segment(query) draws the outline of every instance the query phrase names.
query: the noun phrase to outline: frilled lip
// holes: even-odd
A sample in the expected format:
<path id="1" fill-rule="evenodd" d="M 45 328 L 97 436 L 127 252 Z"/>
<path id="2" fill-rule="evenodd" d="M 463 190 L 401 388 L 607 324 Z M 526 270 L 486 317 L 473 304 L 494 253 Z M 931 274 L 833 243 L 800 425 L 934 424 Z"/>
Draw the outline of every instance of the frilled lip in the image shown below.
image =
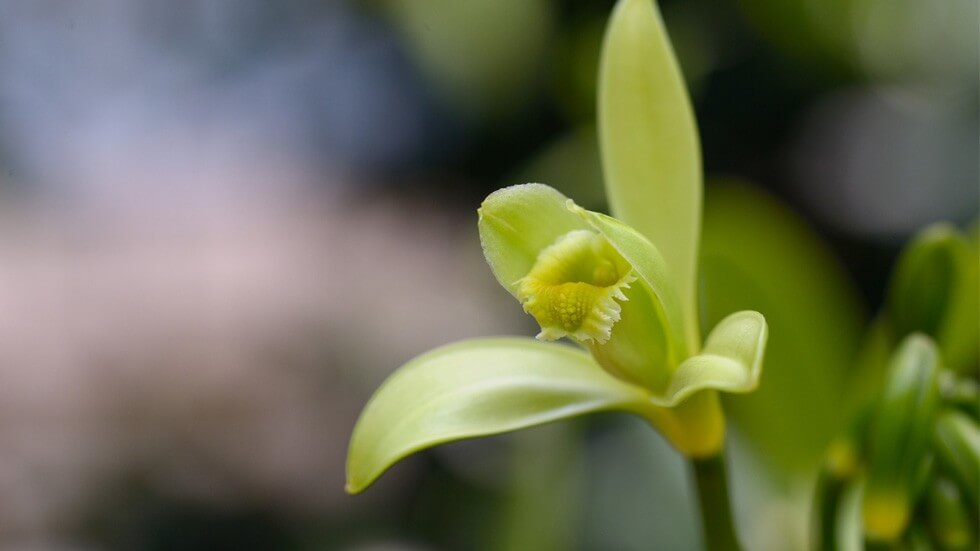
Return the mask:
<path id="1" fill-rule="evenodd" d="M 651 330 L 663 333 L 669 344 L 670 363 L 678 363 L 696 351 L 698 343 L 686 338 L 684 317 L 663 258 L 652 243 L 632 228 L 613 218 L 583 209 L 556 190 L 541 184 L 523 184 L 498 190 L 487 197 L 478 211 L 481 242 L 486 259 L 499 283 L 523 304 L 529 296 L 520 293 L 521 282 L 532 271 L 543 250 L 554 244 L 562 236 L 574 231 L 583 230 L 602 237 L 629 266 L 636 279 L 629 282 L 633 290 L 623 294 L 642 293 L 652 298 L 656 319 L 651 319 Z"/>
<path id="2" fill-rule="evenodd" d="M 637 278 L 631 267 L 602 236 L 588 230 L 575 230 L 558 238 L 555 242 L 541 251 L 531 271 L 517 282 L 518 296 L 525 311 L 535 317 L 542 329 L 536 337 L 542 340 L 556 340 L 567 336 L 584 343 L 595 342 L 603 344 L 610 338 L 613 326 L 620 320 L 622 307 L 619 303 L 629 300 L 624 292 Z"/>

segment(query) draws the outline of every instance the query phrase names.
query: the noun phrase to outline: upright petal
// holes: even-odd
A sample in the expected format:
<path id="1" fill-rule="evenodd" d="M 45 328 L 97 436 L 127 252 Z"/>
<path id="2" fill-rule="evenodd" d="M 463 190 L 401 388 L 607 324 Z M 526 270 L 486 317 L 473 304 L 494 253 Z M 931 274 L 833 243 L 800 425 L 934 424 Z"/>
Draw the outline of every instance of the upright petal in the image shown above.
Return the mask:
<path id="1" fill-rule="evenodd" d="M 655 244 L 662 253 L 679 296 L 685 319 L 685 335 L 690 348 L 695 351 L 699 340 L 696 291 L 697 254 L 701 221 L 702 193 L 701 156 L 696 124 L 682 76 L 655 4 L 652 0 L 619 0 L 607 28 L 601 56 L 598 96 L 599 139 L 606 188 L 613 215 L 635 228 Z"/>

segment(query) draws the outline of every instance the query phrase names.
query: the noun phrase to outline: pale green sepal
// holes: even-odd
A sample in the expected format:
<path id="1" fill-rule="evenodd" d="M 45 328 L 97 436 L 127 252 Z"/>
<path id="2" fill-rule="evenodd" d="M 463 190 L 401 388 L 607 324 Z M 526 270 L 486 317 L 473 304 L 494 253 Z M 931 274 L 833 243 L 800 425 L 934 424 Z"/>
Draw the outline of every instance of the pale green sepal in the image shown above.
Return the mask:
<path id="1" fill-rule="evenodd" d="M 761 373 L 768 334 L 768 326 L 762 314 L 754 311 L 740 311 L 732 314 L 725 318 L 711 331 L 700 354 L 687 359 L 677 368 L 665 397 L 671 402 L 679 402 L 699 390 L 710 389 L 733 393 L 745 393 L 753 391 L 757 387 Z"/>
<path id="2" fill-rule="evenodd" d="M 351 493 L 360 493 L 394 463 L 413 453 L 445 442 L 506 432 L 602 410 L 627 410 L 649 416 L 654 409 L 641 388 L 621 381 L 602 370 L 587 352 L 571 347 L 524 338 L 498 338 L 467 341 L 442 347 L 410 361 L 385 381 L 367 404 L 354 429 L 348 455 L 346 490 Z"/>
<path id="3" fill-rule="evenodd" d="M 598 124 L 600 148 L 606 189 L 613 214 L 635 228 L 657 246 L 663 254 L 679 296 L 686 325 L 684 330 L 688 346 L 694 350 L 699 339 L 696 291 L 697 253 L 701 223 L 702 193 L 701 156 L 696 124 L 683 79 L 655 3 L 650 0 L 620 0 L 614 9 L 607 27 L 601 55 L 598 86 Z"/>
<path id="4" fill-rule="evenodd" d="M 587 229 L 587 225 L 565 208 L 567 197 L 547 185 L 532 183 L 512 186 L 491 193 L 483 202 L 478 211 L 479 218 L 478 225 L 481 243 L 485 257 L 499 283 L 519 300 L 519 280 L 530 272 L 542 250 L 550 246 L 560 237 L 574 230 Z"/>

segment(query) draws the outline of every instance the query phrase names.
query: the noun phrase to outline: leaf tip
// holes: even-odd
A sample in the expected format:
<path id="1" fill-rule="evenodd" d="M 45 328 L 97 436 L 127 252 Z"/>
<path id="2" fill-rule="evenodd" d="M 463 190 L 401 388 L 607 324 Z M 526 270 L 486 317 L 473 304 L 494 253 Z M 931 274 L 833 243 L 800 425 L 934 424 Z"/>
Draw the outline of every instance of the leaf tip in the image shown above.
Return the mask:
<path id="1" fill-rule="evenodd" d="M 356 487 L 349 481 L 344 486 L 345 492 L 349 495 L 356 495 L 358 494 L 363 490 Z"/>

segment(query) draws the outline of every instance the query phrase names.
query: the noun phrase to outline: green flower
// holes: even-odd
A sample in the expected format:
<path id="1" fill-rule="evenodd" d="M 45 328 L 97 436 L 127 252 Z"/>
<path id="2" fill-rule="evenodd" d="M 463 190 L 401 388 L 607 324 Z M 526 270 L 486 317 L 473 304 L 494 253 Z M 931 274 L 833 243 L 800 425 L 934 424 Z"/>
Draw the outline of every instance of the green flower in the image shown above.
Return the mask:
<path id="1" fill-rule="evenodd" d="M 611 18 L 604 42 L 599 87 L 599 135 L 607 190 L 616 218 L 583 209 L 552 188 L 539 184 L 516 185 L 491 194 L 479 209 L 480 238 L 486 258 L 497 280 L 541 326 L 537 337 L 480 339 L 445 346 L 415 359 L 396 371 L 370 399 L 353 432 L 347 466 L 347 491 L 359 493 L 395 462 L 414 452 L 449 441 L 501 433 L 599 411 L 617 410 L 639 415 L 661 432 L 682 453 L 695 459 L 717 456 L 724 445 L 725 423 L 717 391 L 748 392 L 757 387 L 768 331 L 763 315 L 750 311 L 736 312 L 719 322 L 702 344 L 699 331 L 696 264 L 700 225 L 702 187 L 696 127 L 678 67 L 654 5 L 647 0 L 620 0 Z M 550 342 L 565 337 L 576 346 Z"/>
<path id="2" fill-rule="evenodd" d="M 636 279 L 631 267 L 604 238 L 586 230 L 575 230 L 562 236 L 553 244 L 541 251 L 531 271 L 518 281 L 517 295 L 526 312 L 534 316 L 542 328 L 537 338 L 548 340 L 570 337 L 581 342 L 603 344 L 609 340 L 613 325 L 621 319 L 621 307 L 619 302 L 629 300 L 624 293 Z"/>
<path id="3" fill-rule="evenodd" d="M 384 383 L 366 407 L 353 435 L 348 466 L 348 491 L 359 492 L 397 460 L 413 452 L 447 441 L 504 432 L 596 411 L 621 410 L 640 415 L 661 431 L 680 452 L 696 458 L 717 455 L 724 443 L 724 420 L 715 391 L 748 392 L 757 386 L 768 329 L 761 314 L 749 311 L 734 313 L 713 329 L 700 353 L 695 355 L 684 339 L 685 320 L 663 258 L 652 243 L 635 230 L 614 218 L 582 209 L 554 189 L 537 183 L 505 188 L 489 196 L 479 210 L 479 229 L 486 258 L 498 280 L 542 326 L 537 339 L 523 338 L 476 340 L 440 348 L 409 363 Z M 566 337 L 586 350 L 544 342 Z"/>

